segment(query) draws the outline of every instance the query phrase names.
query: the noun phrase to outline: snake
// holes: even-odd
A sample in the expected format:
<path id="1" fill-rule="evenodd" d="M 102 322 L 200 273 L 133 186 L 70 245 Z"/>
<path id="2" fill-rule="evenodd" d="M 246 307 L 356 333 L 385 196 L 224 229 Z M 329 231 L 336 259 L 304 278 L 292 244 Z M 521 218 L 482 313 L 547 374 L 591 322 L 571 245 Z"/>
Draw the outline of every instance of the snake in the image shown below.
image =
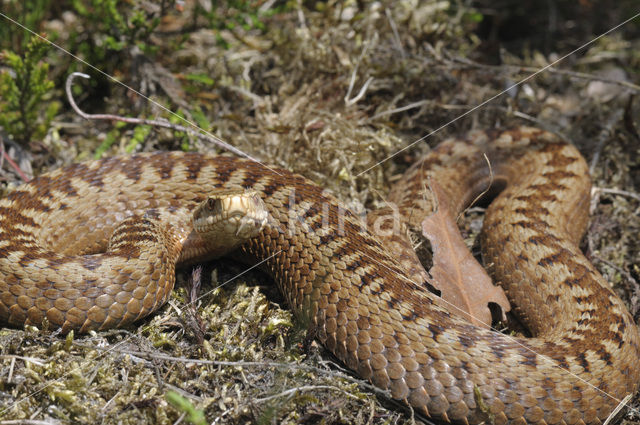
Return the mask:
<path id="1" fill-rule="evenodd" d="M 223 233 L 245 238 L 229 248 L 232 253 L 269 271 L 294 314 L 321 344 L 355 373 L 425 417 L 462 424 L 601 424 L 625 396 L 636 391 L 640 380 L 639 330 L 623 303 L 578 247 L 588 223 L 590 179 L 585 160 L 572 144 L 551 132 L 531 127 L 478 130 L 444 141 L 410 167 L 391 190 L 387 203 L 403 218 L 400 230 L 381 236 L 374 234 L 361 217 L 343 206 L 331 193 L 300 175 L 245 159 L 192 152 L 150 152 L 77 163 L 44 174 L 18 187 L 0 201 L 0 320 L 10 325 L 42 325 L 80 332 L 123 326 L 146 316 L 166 302 L 175 282 L 175 267 L 221 254 L 221 248 L 205 235 L 217 215 L 237 218 Z M 443 189 L 450 208 L 457 216 L 483 192 L 498 193 L 487 209 L 481 234 L 482 258 L 495 282 L 503 288 L 532 336 L 515 336 L 474 326 L 455 313 L 425 286 L 388 241 L 406 239 L 420 228 L 420 220 L 439 207 L 427 187 L 435 180 Z M 255 208 L 267 211 L 245 219 L 240 210 Z"/>

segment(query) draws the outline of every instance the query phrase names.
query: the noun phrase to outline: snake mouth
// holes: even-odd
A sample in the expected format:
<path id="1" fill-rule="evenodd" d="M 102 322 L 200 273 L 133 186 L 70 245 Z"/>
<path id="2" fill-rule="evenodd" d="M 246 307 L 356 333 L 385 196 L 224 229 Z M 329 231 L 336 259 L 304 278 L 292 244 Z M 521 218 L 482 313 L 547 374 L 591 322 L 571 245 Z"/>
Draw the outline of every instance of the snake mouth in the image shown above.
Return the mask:
<path id="1" fill-rule="evenodd" d="M 236 237 L 248 239 L 258 234 L 264 227 L 267 221 L 266 213 L 264 216 L 248 217 L 247 216 L 241 217 L 237 217 L 241 220 L 236 232 Z"/>

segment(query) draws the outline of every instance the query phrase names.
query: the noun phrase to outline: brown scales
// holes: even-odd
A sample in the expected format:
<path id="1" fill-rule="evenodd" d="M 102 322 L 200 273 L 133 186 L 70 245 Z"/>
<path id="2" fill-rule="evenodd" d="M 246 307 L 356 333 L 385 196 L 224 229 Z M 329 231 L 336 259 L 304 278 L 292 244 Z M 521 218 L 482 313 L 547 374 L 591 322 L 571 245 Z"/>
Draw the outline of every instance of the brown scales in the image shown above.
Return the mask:
<path id="1" fill-rule="evenodd" d="M 242 246 L 245 255 L 261 262 L 271 271 L 297 316 L 309 323 L 320 341 L 350 368 L 424 415 L 462 423 L 492 422 L 566 424 L 601 423 L 624 395 L 635 390 L 640 377 L 638 330 L 625 308 L 575 246 L 585 228 L 589 185 L 584 161 L 573 147 L 538 129 L 520 128 L 506 131 L 473 132 L 461 140 L 447 141 L 407 172 L 391 196 L 411 229 L 419 228 L 419 220 L 434 209 L 426 184 L 430 177 L 444 187 L 458 212 L 488 186 L 490 174 L 483 153 L 489 157 L 496 179 L 508 182 L 505 189 L 488 210 L 482 237 L 483 255 L 493 274 L 514 301 L 536 337 L 523 339 L 479 329 L 450 314 L 441 301 L 404 274 L 413 257 L 387 253 L 384 243 L 363 229 L 359 219 L 312 183 L 283 169 L 275 173 L 259 164 L 232 158 L 186 153 L 152 153 L 74 165 L 39 178 L 0 202 L 0 318 L 14 324 L 40 324 L 45 316 L 54 325 L 84 331 L 124 325 L 145 316 L 165 302 L 173 285 L 173 265 L 162 265 L 177 258 L 170 242 L 166 252 L 148 253 L 142 248 L 153 238 L 137 221 L 122 225 L 113 241 L 116 249 L 131 249 L 131 254 L 168 259 L 152 266 L 141 258 L 127 262 L 115 255 L 76 256 L 105 247 L 118 222 L 129 216 L 141 216 L 151 209 L 192 207 L 218 188 L 252 188 L 260 192 L 270 212 L 270 223 L 259 236 Z M 18 265 L 9 259 L 18 251 L 24 251 Z M 404 230 L 389 239 L 398 241 L 407 236 Z M 50 259 L 43 269 L 38 259 Z M 77 237 L 80 226 L 89 226 Z M 113 212 L 114 204 L 125 209 Z M 30 242 L 38 240 L 38 250 Z"/>

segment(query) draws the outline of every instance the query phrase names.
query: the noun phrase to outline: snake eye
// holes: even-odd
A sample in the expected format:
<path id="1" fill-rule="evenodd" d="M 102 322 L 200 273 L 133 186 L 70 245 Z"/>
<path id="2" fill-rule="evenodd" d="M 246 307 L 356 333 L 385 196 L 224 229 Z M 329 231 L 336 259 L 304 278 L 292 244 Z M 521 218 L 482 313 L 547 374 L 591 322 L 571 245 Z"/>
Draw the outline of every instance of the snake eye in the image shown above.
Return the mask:
<path id="1" fill-rule="evenodd" d="M 216 203 L 216 199 L 212 198 L 208 198 L 207 203 L 208 208 L 211 210 L 213 210 L 215 207 Z"/>

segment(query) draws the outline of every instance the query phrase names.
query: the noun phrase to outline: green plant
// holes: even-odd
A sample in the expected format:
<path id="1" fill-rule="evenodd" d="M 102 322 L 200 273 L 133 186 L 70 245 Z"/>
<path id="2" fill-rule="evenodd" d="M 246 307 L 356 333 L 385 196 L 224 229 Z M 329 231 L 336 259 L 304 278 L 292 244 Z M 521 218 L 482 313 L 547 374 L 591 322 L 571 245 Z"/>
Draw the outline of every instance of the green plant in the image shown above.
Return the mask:
<path id="1" fill-rule="evenodd" d="M 196 409 L 190 401 L 178 393 L 174 391 L 168 391 L 165 395 L 166 400 L 175 408 L 180 411 L 187 414 L 186 415 L 185 419 L 189 422 L 195 425 L 206 425 L 207 423 L 204 414 L 201 410 Z"/>
<path id="2" fill-rule="evenodd" d="M 122 73 L 122 67 L 129 66 L 133 48 L 137 48 L 146 55 L 153 56 L 159 47 L 150 40 L 150 36 L 159 24 L 164 8 L 159 12 L 154 9 L 150 11 L 143 8 L 144 3 L 136 1 L 108 0 L 70 0 L 69 8 L 73 10 L 79 19 L 75 28 L 69 28 L 67 49 L 90 64 L 110 75 Z M 69 72 L 77 71 L 81 65 L 76 61 L 69 59 Z"/>
<path id="3" fill-rule="evenodd" d="M 196 7 L 194 13 L 194 22 L 200 17 L 204 18 L 208 23 L 209 28 L 216 30 L 227 30 L 234 31 L 238 26 L 247 31 L 254 29 L 264 31 L 266 27 L 264 22 L 266 18 L 291 9 L 295 6 L 288 1 L 276 1 L 271 7 L 264 9 L 260 6 L 265 2 L 260 1 L 234 0 L 223 2 L 213 0 L 206 2 L 196 2 Z M 225 47 L 228 47 L 226 42 L 218 32 L 217 36 L 218 42 Z M 205 10 L 204 4 L 210 4 Z"/>
<path id="4" fill-rule="evenodd" d="M 49 13 L 51 0 L 5 0 L 0 3 L 0 11 L 9 18 L 18 22 L 27 28 L 37 31 L 45 17 Z M 0 49 L 5 49 L 13 51 L 22 51 L 28 41 L 28 33 L 22 28 L 6 18 L 0 17 Z"/>
<path id="5" fill-rule="evenodd" d="M 0 62 L 8 68 L 0 72 L 0 124 L 17 142 L 28 143 L 32 137 L 40 138 L 45 135 L 51 121 L 61 106 L 58 102 L 49 100 L 54 84 L 48 77 L 49 65 L 42 61 L 49 49 L 50 44 L 35 36 L 27 42 L 22 56 L 10 50 L 4 50 L 0 55 Z"/>
<path id="6" fill-rule="evenodd" d="M 95 40 L 111 51 L 117 51 L 136 46 L 146 53 L 151 53 L 155 50 L 154 46 L 148 43 L 148 39 L 159 23 L 161 17 L 154 13 L 144 11 L 135 3 L 124 2 L 119 0 L 92 0 L 88 1 L 72 0 L 73 7 L 76 11 L 92 28 L 91 34 L 101 34 L 105 37 L 100 40 Z"/>

